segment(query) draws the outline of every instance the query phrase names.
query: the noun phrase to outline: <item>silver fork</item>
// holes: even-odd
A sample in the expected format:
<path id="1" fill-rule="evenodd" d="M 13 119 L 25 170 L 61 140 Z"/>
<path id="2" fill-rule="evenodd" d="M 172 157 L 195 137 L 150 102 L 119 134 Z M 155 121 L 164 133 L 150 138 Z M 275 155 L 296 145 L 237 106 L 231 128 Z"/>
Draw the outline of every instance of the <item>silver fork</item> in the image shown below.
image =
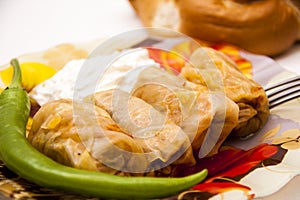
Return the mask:
<path id="1" fill-rule="evenodd" d="M 285 80 L 283 81 L 270 86 L 264 88 L 269 99 L 269 108 L 271 109 L 277 106 L 289 101 L 300 97 L 300 75 L 293 77 Z"/>

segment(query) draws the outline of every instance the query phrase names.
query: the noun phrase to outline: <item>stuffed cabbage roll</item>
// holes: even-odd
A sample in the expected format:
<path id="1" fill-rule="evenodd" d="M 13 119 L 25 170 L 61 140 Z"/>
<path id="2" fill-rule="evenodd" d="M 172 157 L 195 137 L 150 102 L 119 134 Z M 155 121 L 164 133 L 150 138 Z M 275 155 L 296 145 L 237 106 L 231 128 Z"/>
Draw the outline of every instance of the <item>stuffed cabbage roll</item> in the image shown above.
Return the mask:
<path id="1" fill-rule="evenodd" d="M 191 63 L 186 64 L 181 71 L 181 75 L 191 82 L 202 85 L 208 86 L 213 91 L 216 82 L 219 87 L 223 87 L 227 97 L 233 100 L 239 107 L 239 122 L 230 135 L 242 137 L 249 137 L 257 132 L 267 121 L 269 114 L 268 99 L 264 91 L 263 87 L 251 79 L 247 78 L 239 69 L 233 61 L 221 52 L 208 48 L 202 48 L 196 50 L 192 55 L 190 59 Z M 216 76 L 220 76 L 222 81 L 218 83 L 219 78 Z M 215 73 L 217 69 L 219 72 Z"/>
<path id="2" fill-rule="evenodd" d="M 141 146 L 146 154 L 146 157 L 149 163 L 158 164 L 162 161 L 162 165 L 168 164 L 195 164 L 195 160 L 193 156 L 190 140 L 184 131 L 172 121 L 167 118 L 161 113 L 152 107 L 152 106 L 141 99 L 131 96 L 129 93 L 116 89 L 106 91 L 98 92 L 91 96 L 86 98 L 86 101 L 92 101 L 97 106 L 101 107 L 111 114 L 112 117 L 122 130 Z M 156 168 L 160 166 L 152 166 L 152 168 Z"/>
<path id="3" fill-rule="evenodd" d="M 28 135 L 28 140 L 33 146 L 46 155 L 59 162 L 65 165 L 83 169 L 106 172 L 112 174 L 120 174 L 128 176 L 135 175 L 126 172 L 128 168 L 133 169 L 138 168 L 139 171 L 147 169 L 147 164 L 142 147 L 135 141 L 121 130 L 119 126 L 115 123 L 107 112 L 100 108 L 95 107 L 90 111 L 83 106 L 84 104 L 77 105 L 77 114 L 81 113 L 77 120 L 74 111 L 74 106 L 71 100 L 62 99 L 48 103 L 41 107 L 34 117 L 32 127 Z M 128 154 L 119 154 L 119 151 L 115 151 L 116 148 L 129 152 L 136 153 L 140 153 L 138 159 L 128 156 Z M 118 169 L 110 167 L 108 165 L 116 166 L 118 163 Z M 139 163 L 138 167 L 135 163 Z"/>
<path id="4" fill-rule="evenodd" d="M 207 87 L 194 84 L 178 76 L 173 75 L 162 69 L 155 67 L 149 67 L 140 73 L 132 94 L 137 97 L 142 99 L 161 112 L 169 119 L 182 128 L 182 129 L 189 137 L 194 151 L 201 157 L 217 153 L 219 148 L 232 130 L 238 123 L 238 106 L 222 92 L 209 91 Z"/>

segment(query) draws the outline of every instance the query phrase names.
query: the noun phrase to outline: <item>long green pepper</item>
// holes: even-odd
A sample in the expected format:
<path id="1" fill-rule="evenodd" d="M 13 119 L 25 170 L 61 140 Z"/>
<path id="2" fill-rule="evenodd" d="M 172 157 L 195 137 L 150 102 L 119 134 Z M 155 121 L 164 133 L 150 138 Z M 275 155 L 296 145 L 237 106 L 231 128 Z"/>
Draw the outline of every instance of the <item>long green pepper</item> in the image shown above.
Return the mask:
<path id="1" fill-rule="evenodd" d="M 65 166 L 54 161 L 41 153 L 32 146 L 27 140 L 25 136 L 26 130 L 26 124 L 28 119 L 30 108 L 30 104 L 28 94 L 21 88 L 21 71 L 17 60 L 14 59 L 10 62 L 14 69 L 14 73 L 12 81 L 8 88 L 3 91 L 0 96 L 0 159 L 4 162 L 6 166 L 20 176 L 30 181 L 42 186 L 84 195 L 106 198 L 128 199 L 155 198 L 170 196 L 185 190 L 202 181 L 207 175 L 207 170 L 185 177 L 179 178 L 132 177 L 124 177 L 97 172 L 88 171 Z"/>

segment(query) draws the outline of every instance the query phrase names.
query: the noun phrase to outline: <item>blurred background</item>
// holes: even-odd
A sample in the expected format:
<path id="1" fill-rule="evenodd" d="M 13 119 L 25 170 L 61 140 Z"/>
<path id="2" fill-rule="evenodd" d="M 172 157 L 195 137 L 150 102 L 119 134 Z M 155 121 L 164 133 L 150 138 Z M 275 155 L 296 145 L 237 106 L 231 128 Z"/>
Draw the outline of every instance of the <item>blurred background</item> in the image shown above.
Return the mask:
<path id="1" fill-rule="evenodd" d="M 142 26 L 139 20 L 136 16 L 127 0 L 116 0 L 112 1 L 102 0 L 0 0 L 0 65 L 8 62 L 12 58 L 27 53 L 43 50 L 61 43 L 72 42 L 70 43 L 83 42 L 95 39 L 106 38 L 124 31 Z"/>

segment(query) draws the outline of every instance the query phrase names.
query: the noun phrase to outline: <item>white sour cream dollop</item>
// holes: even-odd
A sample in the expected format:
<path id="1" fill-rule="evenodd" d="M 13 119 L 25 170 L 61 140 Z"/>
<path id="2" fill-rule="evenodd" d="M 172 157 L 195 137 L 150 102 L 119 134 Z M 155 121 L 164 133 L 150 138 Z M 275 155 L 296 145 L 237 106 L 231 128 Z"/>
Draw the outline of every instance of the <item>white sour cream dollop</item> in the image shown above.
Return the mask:
<path id="1" fill-rule="evenodd" d="M 142 69 L 146 67 L 154 66 L 159 67 L 159 64 L 152 59 L 149 58 L 147 49 L 128 50 L 109 55 L 103 55 L 92 58 L 77 60 L 73 60 L 69 62 L 59 71 L 49 79 L 38 85 L 33 89 L 30 95 L 41 106 L 48 102 L 64 98 L 74 99 L 74 97 L 80 99 L 99 91 L 111 89 L 118 87 L 124 90 L 129 90 L 134 83 L 139 71 L 138 69 Z"/>

